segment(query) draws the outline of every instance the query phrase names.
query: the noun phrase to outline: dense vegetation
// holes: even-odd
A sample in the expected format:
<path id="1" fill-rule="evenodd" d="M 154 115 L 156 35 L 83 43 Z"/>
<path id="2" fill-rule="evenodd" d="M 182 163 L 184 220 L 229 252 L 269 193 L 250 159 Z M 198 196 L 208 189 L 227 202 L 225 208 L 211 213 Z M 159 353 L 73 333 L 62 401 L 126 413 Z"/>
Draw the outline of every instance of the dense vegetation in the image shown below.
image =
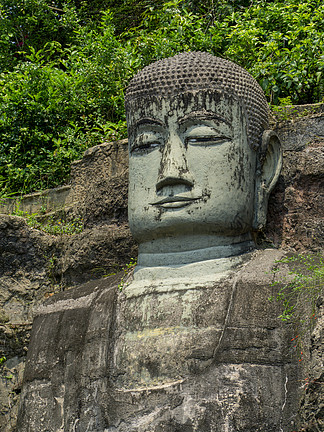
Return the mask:
<path id="1" fill-rule="evenodd" d="M 88 3 L 81 0 L 60 1 L 40 0 L 0 0 L 0 179 L 1 195 L 6 196 L 16 193 L 23 193 L 55 186 L 67 180 L 71 161 L 80 157 L 85 148 L 105 141 L 127 137 L 123 102 L 125 86 L 137 71 L 154 60 L 190 50 L 203 50 L 234 61 L 249 70 L 263 88 L 271 104 L 279 104 L 284 101 L 298 104 L 322 101 L 324 94 L 324 6 L 322 0 L 276 0 L 206 1 L 203 6 L 201 1 L 113 0 L 94 0 Z"/>

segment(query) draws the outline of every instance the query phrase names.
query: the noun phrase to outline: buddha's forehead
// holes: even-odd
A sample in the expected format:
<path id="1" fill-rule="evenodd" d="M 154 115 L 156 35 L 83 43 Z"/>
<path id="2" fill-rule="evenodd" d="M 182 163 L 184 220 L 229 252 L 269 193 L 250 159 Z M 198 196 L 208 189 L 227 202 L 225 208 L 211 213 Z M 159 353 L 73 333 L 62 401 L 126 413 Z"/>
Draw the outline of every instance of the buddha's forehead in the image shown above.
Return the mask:
<path id="1" fill-rule="evenodd" d="M 168 100 L 176 94 L 186 92 L 194 94 L 198 91 L 224 92 L 231 95 L 235 95 L 243 109 L 246 122 L 248 141 L 252 148 L 256 150 L 260 148 L 262 132 L 268 128 L 268 120 L 269 108 L 262 89 L 251 75 L 245 70 L 234 63 L 207 53 L 197 52 L 185 52 L 169 58 L 158 60 L 137 73 L 130 82 L 126 90 L 125 101 L 127 120 L 131 125 L 133 113 L 141 112 L 140 104 L 145 105 L 145 99 L 157 96 L 161 96 L 161 100 Z"/>
<path id="2" fill-rule="evenodd" d="M 224 119 L 227 123 L 232 124 L 234 116 L 242 116 L 245 107 L 241 107 L 239 101 L 232 95 L 220 92 L 204 91 L 199 91 L 195 92 L 187 92 L 175 95 L 168 98 L 156 96 L 152 96 L 148 98 L 133 100 L 131 105 L 128 110 L 127 115 L 127 121 L 131 130 L 137 123 L 143 119 L 149 118 L 158 120 L 167 126 L 172 121 L 183 119 L 190 115 L 190 119 L 197 117 L 197 120 L 204 116 L 211 116 L 214 114 Z"/>

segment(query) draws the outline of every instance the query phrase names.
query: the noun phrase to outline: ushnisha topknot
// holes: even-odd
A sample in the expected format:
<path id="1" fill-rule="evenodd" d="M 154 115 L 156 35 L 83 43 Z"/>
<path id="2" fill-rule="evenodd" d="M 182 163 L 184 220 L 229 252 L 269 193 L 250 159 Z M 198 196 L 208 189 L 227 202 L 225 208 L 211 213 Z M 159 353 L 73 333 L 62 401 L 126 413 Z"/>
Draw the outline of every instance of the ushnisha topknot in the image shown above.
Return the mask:
<path id="1" fill-rule="evenodd" d="M 234 95 L 245 109 L 247 116 L 248 137 L 250 144 L 256 151 L 259 147 L 262 133 L 268 126 L 269 108 L 262 89 L 256 81 L 246 70 L 232 62 L 204 52 L 185 52 L 172 57 L 157 61 L 144 68 L 131 80 L 126 91 L 125 102 L 127 112 L 129 103 L 134 99 L 158 96 L 165 98 L 170 98 L 176 94 L 201 90 L 211 91 L 215 90 Z"/>

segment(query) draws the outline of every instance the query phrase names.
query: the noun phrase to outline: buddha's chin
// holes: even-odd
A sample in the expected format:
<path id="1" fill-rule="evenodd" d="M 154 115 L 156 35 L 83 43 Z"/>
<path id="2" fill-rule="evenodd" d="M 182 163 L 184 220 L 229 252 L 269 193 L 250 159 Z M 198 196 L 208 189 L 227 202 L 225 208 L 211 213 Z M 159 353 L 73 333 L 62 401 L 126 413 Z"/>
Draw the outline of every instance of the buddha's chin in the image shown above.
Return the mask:
<path id="1" fill-rule="evenodd" d="M 178 218 L 174 217 L 170 218 L 165 217 L 160 220 L 155 221 L 144 221 L 142 218 L 141 222 L 134 220 L 130 220 L 130 229 L 135 240 L 139 243 L 156 240 L 162 238 L 182 239 L 188 236 L 201 236 L 224 237 L 234 238 L 248 233 L 252 231 L 251 224 L 239 224 L 237 227 L 235 222 L 231 221 L 227 224 L 223 221 L 219 222 L 215 221 L 211 222 L 200 221 L 196 219 L 188 220 L 187 217 L 185 221 L 181 216 L 181 214 L 186 207 L 174 207 L 163 210 L 173 215 L 178 213 L 179 217 Z"/>

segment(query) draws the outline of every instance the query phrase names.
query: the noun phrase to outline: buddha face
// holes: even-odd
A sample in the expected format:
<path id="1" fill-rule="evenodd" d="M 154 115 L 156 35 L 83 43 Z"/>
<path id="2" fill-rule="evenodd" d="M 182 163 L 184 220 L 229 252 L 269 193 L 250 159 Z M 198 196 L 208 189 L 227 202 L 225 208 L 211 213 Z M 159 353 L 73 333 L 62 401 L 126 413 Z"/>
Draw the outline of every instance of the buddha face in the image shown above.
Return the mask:
<path id="1" fill-rule="evenodd" d="M 256 154 L 249 145 L 247 136 L 246 117 L 238 101 L 231 96 L 204 92 L 177 95 L 172 99 L 165 100 L 157 99 L 143 100 L 138 106 L 133 108 L 129 122 L 129 150 L 130 154 L 129 167 L 130 172 L 129 195 L 129 221 L 133 236 L 140 242 L 153 240 L 163 236 L 173 236 L 191 234 L 211 234 L 225 236 L 235 236 L 251 231 L 254 213 Z"/>

